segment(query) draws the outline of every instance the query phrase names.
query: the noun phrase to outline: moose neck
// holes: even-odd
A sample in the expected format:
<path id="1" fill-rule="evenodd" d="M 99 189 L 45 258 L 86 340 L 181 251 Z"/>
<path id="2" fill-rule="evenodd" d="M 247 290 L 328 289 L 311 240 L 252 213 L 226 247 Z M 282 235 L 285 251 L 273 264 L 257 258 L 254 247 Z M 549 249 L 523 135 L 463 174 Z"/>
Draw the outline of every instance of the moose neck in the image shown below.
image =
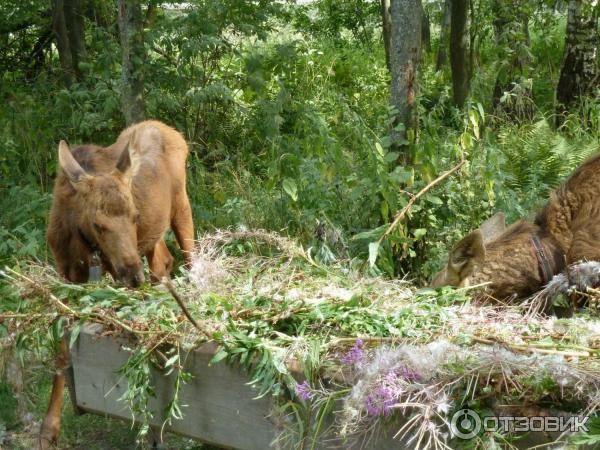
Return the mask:
<path id="1" fill-rule="evenodd" d="M 503 299 L 513 297 L 523 298 L 530 295 L 545 285 L 552 277 L 564 269 L 564 254 L 558 242 L 542 226 L 523 221 L 514 225 L 486 247 L 486 261 L 477 276 L 472 280 L 472 284 L 487 281 L 491 282 L 491 291 L 496 299 Z"/>

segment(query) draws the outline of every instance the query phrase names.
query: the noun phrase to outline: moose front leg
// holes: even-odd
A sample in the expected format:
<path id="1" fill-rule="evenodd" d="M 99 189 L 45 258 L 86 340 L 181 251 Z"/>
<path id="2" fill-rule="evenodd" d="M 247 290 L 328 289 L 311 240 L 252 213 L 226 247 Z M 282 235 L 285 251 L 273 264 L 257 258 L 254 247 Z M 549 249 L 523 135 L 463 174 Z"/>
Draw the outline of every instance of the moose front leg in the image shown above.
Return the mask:
<path id="1" fill-rule="evenodd" d="M 173 257 L 169 251 L 165 242 L 161 237 L 156 243 L 153 249 L 146 254 L 148 260 L 152 281 L 156 282 L 160 282 L 163 277 L 170 277 L 173 266 Z"/>
<path id="2" fill-rule="evenodd" d="M 60 344 L 59 353 L 56 359 L 56 371 L 54 377 L 50 401 L 48 409 L 40 430 L 38 441 L 38 449 L 43 450 L 51 448 L 56 442 L 59 436 L 62 404 L 64 392 L 65 380 L 65 371 L 70 367 L 70 357 L 66 334 L 61 340 Z"/>

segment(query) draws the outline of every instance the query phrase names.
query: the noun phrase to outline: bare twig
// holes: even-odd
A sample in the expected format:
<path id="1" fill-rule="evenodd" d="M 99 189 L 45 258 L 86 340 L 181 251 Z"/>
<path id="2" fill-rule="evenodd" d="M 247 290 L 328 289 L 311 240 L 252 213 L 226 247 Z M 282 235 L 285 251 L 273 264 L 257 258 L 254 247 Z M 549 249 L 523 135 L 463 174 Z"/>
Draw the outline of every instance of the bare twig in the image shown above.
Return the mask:
<path id="1" fill-rule="evenodd" d="M 46 287 L 34 280 L 7 267 L 4 269 L 11 273 L 11 274 L 25 281 L 35 288 L 40 292 L 63 313 L 75 318 L 81 318 L 90 317 L 100 321 L 101 322 L 109 322 L 117 326 L 130 333 L 139 335 L 142 334 L 149 334 L 152 332 L 147 332 L 134 329 L 121 321 L 108 315 L 103 315 L 96 313 L 86 314 L 82 314 L 74 310 L 59 299 Z"/>
<path id="2" fill-rule="evenodd" d="M 539 348 L 532 345 L 528 345 L 512 344 L 502 341 L 474 336 L 470 337 L 476 342 L 488 345 L 501 345 L 517 351 L 525 351 L 546 354 L 559 355 L 567 357 L 590 357 L 590 351 L 565 351 L 547 348 Z M 594 350 L 588 349 L 592 352 Z"/>
<path id="3" fill-rule="evenodd" d="M 203 335 L 209 339 L 213 339 L 199 324 L 192 316 L 186 306 L 183 300 L 178 293 L 175 288 L 171 281 L 165 276 L 161 281 L 162 283 L 168 290 L 179 306 L 186 317 L 199 332 Z"/>
<path id="4" fill-rule="evenodd" d="M 410 198 L 408 204 L 397 213 L 393 221 L 379 240 L 379 244 L 395 229 L 406 214 L 418 199 L 433 187 L 448 177 L 459 169 L 465 164 L 466 160 L 461 160 L 458 164 L 448 171 L 444 173 L 434 180 L 428 184 L 416 194 Z"/>

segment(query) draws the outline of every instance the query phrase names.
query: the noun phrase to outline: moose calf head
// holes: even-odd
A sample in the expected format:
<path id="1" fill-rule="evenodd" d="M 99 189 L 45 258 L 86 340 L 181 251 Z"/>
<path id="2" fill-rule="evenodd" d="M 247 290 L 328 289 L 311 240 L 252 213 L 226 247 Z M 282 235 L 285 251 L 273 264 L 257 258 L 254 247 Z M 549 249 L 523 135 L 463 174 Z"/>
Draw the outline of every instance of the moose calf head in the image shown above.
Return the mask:
<path id="1" fill-rule="evenodd" d="M 76 160 L 65 142 L 61 141 L 59 145 L 59 164 L 65 176 L 74 190 L 72 203 L 73 207 L 71 214 L 80 235 L 92 250 L 97 250 L 101 253 L 103 263 L 114 277 L 131 287 L 137 287 L 144 281 L 143 266 L 137 247 L 137 223 L 138 213 L 133 200 L 131 188 L 133 172 L 129 148 L 124 149 L 113 171 L 107 173 L 89 174 Z"/>
<path id="2" fill-rule="evenodd" d="M 502 300 L 509 298 L 523 298 L 534 292 L 547 282 L 541 273 L 533 242 L 537 240 L 542 248 L 553 251 L 547 244 L 542 244 L 543 232 L 539 225 L 521 221 L 505 230 L 505 219 L 503 213 L 498 213 L 458 242 L 449 253 L 447 266 L 435 275 L 430 284 L 431 288 L 447 285 L 462 287 L 486 283 L 486 293 L 494 298 Z"/>

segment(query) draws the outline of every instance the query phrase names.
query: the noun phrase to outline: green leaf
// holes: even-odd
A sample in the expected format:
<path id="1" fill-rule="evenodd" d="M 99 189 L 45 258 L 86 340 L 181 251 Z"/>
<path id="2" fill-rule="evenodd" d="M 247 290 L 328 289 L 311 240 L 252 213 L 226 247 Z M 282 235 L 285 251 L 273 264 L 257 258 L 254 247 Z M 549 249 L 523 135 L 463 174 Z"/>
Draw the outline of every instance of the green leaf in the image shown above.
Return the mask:
<path id="1" fill-rule="evenodd" d="M 377 241 L 369 243 L 369 261 L 370 267 L 374 267 L 377 259 L 379 246 L 379 243 L 380 242 Z"/>
<path id="2" fill-rule="evenodd" d="M 384 157 L 384 161 L 387 163 L 391 163 L 397 160 L 400 154 L 398 153 L 400 152 L 387 152 Z"/>
<path id="3" fill-rule="evenodd" d="M 432 204 L 437 205 L 443 205 L 443 201 L 438 197 L 433 195 L 427 195 L 425 198 L 425 200 Z"/>
<path id="4" fill-rule="evenodd" d="M 176 354 L 171 357 L 165 362 L 165 367 L 169 367 L 175 364 L 179 359 L 179 354 Z"/>
<path id="5" fill-rule="evenodd" d="M 470 110 L 469 113 L 469 119 L 474 128 L 478 128 L 479 125 L 478 120 L 477 114 L 475 110 Z"/>
<path id="6" fill-rule="evenodd" d="M 461 147 L 466 150 L 472 147 L 472 136 L 466 131 L 461 134 L 460 139 Z"/>
<path id="7" fill-rule="evenodd" d="M 69 348 L 72 348 L 78 337 L 82 326 L 82 322 L 78 322 L 71 328 L 69 338 Z"/>
<path id="8" fill-rule="evenodd" d="M 477 107 L 481 118 L 481 121 L 484 122 L 485 120 L 485 115 L 483 107 L 481 103 L 477 103 Z"/>
<path id="9" fill-rule="evenodd" d="M 296 183 L 293 179 L 287 178 L 286 177 L 283 181 L 282 185 L 283 189 L 294 202 L 296 202 L 298 198 L 298 192 Z"/>
<path id="10" fill-rule="evenodd" d="M 228 352 L 223 348 L 217 352 L 213 357 L 209 363 L 209 367 L 210 366 L 219 362 L 224 359 L 228 356 Z"/>
<path id="11" fill-rule="evenodd" d="M 418 228 L 413 231 L 413 234 L 416 240 L 422 237 L 427 233 L 427 229 L 422 228 Z"/>

